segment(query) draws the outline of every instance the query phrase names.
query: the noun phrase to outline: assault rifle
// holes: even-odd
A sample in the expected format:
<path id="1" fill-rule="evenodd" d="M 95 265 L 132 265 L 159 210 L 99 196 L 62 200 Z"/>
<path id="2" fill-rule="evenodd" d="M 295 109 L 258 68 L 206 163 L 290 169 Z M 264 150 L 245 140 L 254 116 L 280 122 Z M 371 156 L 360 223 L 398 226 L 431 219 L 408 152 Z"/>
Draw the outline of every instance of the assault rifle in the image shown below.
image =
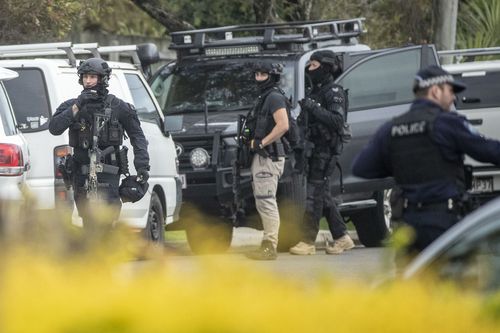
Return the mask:
<path id="1" fill-rule="evenodd" d="M 232 183 L 233 201 L 232 214 L 231 218 L 235 224 L 236 223 L 240 214 L 242 213 L 241 208 L 241 169 L 248 166 L 248 152 L 244 152 L 245 146 L 249 139 L 249 131 L 247 127 L 247 121 L 251 111 L 245 116 L 243 115 L 238 115 L 237 132 L 237 146 L 236 157 L 233 163 L 232 168 L 233 181 Z"/>
<path id="2" fill-rule="evenodd" d="M 311 156 L 314 144 L 310 139 L 309 118 L 308 112 L 304 109 L 299 101 L 301 107 L 301 111 L 297 119 L 297 122 L 299 126 L 301 139 L 299 146 L 295 151 L 295 163 L 294 167 L 296 172 L 300 173 L 306 176 L 308 173 L 308 160 Z"/>
<path id="3" fill-rule="evenodd" d="M 93 117 L 92 140 L 92 145 L 88 151 L 90 162 L 89 164 L 88 177 L 85 183 L 84 187 L 86 191 L 87 197 L 90 201 L 98 201 L 98 182 L 97 173 L 103 173 L 118 174 L 119 170 L 119 167 L 103 163 L 103 158 L 114 152 L 115 148 L 111 145 L 103 150 L 99 149 L 98 145 L 99 137 L 107 123 L 111 117 L 111 108 L 105 108 L 104 113 L 98 112 L 94 112 Z"/>

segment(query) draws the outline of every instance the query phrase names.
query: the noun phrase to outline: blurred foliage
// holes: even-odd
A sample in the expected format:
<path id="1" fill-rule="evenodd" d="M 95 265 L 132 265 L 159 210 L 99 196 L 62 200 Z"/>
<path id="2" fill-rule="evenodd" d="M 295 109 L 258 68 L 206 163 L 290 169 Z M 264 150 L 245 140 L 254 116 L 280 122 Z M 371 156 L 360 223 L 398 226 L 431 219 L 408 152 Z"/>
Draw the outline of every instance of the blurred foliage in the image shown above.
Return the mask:
<path id="1" fill-rule="evenodd" d="M 40 41 L 47 41 L 56 40 L 62 37 L 68 33 L 72 27 L 72 23 L 77 19 L 83 8 L 81 1 L 75 0 L 1 0 L 0 4 L 0 44 L 15 44 L 31 42 L 35 40 Z"/>
<path id="2" fill-rule="evenodd" d="M 283 332 L 344 332 L 496 332 L 500 323 L 500 294 L 480 295 L 452 284 L 438 281 L 429 276 L 409 281 L 391 280 L 375 288 L 357 280 L 340 280 L 327 270 L 318 272 L 314 280 L 300 279 L 293 275 L 276 274 L 268 265 L 261 265 L 237 255 L 217 256 L 198 256 L 186 262 L 170 255 L 167 249 L 145 245 L 137 235 L 120 226 L 96 239 L 87 239 L 80 229 L 72 226 L 68 219 L 68 211 L 46 212 L 35 212 L 33 199 L 27 194 L 26 202 L 14 206 L 0 201 L 0 332 L 75 333 L 108 332 L 132 333 L 139 332 Z M 106 221 L 105 207 L 96 207 Z M 137 261 L 137 257 L 150 259 Z"/>
<path id="3" fill-rule="evenodd" d="M 316 0 L 311 17 L 312 19 L 326 18 L 339 18 L 362 17 L 366 17 L 365 26 L 367 32 L 362 38 L 363 42 L 368 44 L 372 48 L 381 48 L 402 46 L 411 43 L 421 43 L 432 42 L 433 27 L 432 16 L 432 4 L 433 0 L 414 0 L 410 1 L 400 0 L 360 0 L 356 1 L 344 0 Z"/>
<path id="4" fill-rule="evenodd" d="M 18 43 L 34 41 L 51 41 L 64 39 L 70 30 L 88 30 L 121 35 L 140 35 L 152 37 L 161 37 L 167 33 L 165 27 L 150 17 L 130 0 L 2 0 L 0 4 L 0 43 Z M 356 0 L 270 0 L 274 14 L 278 20 L 291 20 L 366 17 L 365 25 L 368 31 L 361 40 L 374 48 L 394 47 L 412 43 L 433 43 L 434 20 L 433 9 L 436 0 Z M 255 16 L 254 1 L 238 0 L 149 0 L 151 4 L 158 6 L 198 28 L 203 28 L 237 24 L 251 24 L 260 20 Z M 457 47 L 462 48 L 494 46 L 500 43 L 500 0 L 460 0 L 459 5 L 457 32 Z"/>
<path id="5" fill-rule="evenodd" d="M 465 48 L 492 47 L 500 45 L 500 1 L 496 0 L 465 0 L 460 3 L 457 27 L 457 48 Z"/>
<path id="6" fill-rule="evenodd" d="M 152 37 L 162 37 L 165 33 L 165 28 L 159 23 L 152 19 L 129 0 L 82 0 L 84 10 L 81 21 L 76 25 L 76 29 L 98 31 L 120 35 L 138 35 Z"/>

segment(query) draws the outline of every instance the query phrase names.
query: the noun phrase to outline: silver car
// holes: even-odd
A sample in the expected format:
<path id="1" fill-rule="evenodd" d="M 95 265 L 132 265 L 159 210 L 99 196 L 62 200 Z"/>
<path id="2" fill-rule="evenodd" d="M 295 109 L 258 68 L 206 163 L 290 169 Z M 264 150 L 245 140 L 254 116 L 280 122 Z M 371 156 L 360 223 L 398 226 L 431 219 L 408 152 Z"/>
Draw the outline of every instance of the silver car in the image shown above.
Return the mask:
<path id="1" fill-rule="evenodd" d="M 403 278 L 408 279 L 433 271 L 441 279 L 454 281 L 462 287 L 485 291 L 500 291 L 500 198 L 496 198 L 467 216 L 440 237 L 423 251 L 408 265 L 403 274 Z"/>
<path id="2" fill-rule="evenodd" d="M 29 168 L 29 152 L 27 142 L 19 130 L 15 120 L 11 104 L 4 86 L 3 81 L 7 80 L 14 79 L 19 75 L 16 72 L 0 67 L 0 201 L 20 200 L 22 197 L 22 189 L 25 185 L 26 172 Z"/>

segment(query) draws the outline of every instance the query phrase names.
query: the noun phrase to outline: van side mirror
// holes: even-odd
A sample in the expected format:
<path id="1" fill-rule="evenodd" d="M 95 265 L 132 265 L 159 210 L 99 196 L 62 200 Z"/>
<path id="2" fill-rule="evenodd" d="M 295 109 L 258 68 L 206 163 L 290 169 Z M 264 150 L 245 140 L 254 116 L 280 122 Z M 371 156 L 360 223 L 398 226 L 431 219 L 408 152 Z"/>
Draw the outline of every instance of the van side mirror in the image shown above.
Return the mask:
<path id="1" fill-rule="evenodd" d="M 137 55 L 141 64 L 142 71 L 148 80 L 152 75 L 151 65 L 159 61 L 159 53 L 158 49 L 156 45 L 152 43 L 141 44 L 137 45 Z"/>
<path id="2" fill-rule="evenodd" d="M 137 53 L 143 67 L 148 66 L 155 63 L 159 61 L 159 53 L 158 49 L 156 45 L 152 43 L 146 43 L 142 44 L 138 44 L 137 47 Z"/>

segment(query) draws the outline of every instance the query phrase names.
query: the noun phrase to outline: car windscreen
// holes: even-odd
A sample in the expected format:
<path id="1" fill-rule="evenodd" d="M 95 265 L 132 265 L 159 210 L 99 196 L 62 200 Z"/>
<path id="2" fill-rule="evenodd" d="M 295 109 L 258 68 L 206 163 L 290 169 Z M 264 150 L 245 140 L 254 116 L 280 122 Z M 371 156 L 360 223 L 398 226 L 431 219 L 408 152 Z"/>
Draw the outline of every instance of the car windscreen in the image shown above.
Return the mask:
<path id="1" fill-rule="evenodd" d="M 472 72 L 455 75 L 455 79 L 459 80 L 465 83 L 468 87 L 462 92 L 457 95 L 457 99 L 456 106 L 457 110 L 496 107 L 500 106 L 500 95 L 499 91 L 500 85 L 500 72 L 484 71 L 478 71 L 476 72 Z"/>
<path id="2" fill-rule="evenodd" d="M 50 115 L 50 106 L 47 94 L 46 82 L 43 74 L 41 70 L 34 68 L 15 68 L 19 75 L 16 79 L 5 81 L 4 83 L 10 98 L 18 124 L 22 132 L 33 132 L 47 129 Z"/>
<path id="3" fill-rule="evenodd" d="M 209 111 L 231 111 L 248 108 L 254 104 L 258 94 L 254 80 L 253 67 L 255 60 L 231 62 L 226 61 L 183 64 L 174 68 L 170 75 L 159 75 L 151 85 L 154 93 L 160 104 L 164 113 L 168 115 L 191 112 L 203 112 L 205 108 Z M 293 63 L 282 62 L 284 66 L 283 74 L 281 75 L 280 86 L 285 92 L 288 97 L 292 95 L 293 83 Z"/>

